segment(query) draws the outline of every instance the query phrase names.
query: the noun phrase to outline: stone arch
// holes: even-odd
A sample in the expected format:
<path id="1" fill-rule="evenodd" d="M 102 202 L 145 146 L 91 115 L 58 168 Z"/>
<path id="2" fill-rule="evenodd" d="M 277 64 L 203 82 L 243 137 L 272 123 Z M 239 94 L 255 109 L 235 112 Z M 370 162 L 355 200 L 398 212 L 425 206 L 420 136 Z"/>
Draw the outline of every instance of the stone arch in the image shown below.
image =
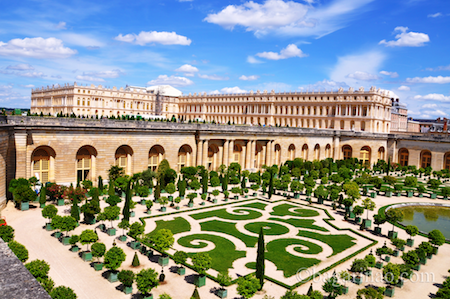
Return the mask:
<path id="1" fill-rule="evenodd" d="M 132 174 L 132 161 L 133 151 L 131 147 L 127 145 L 123 145 L 119 147 L 118 147 L 115 153 L 115 161 L 116 165 L 121 167 L 124 169 L 125 173 L 129 175 Z"/>
<path id="2" fill-rule="evenodd" d="M 401 148 L 398 153 L 399 157 L 399 162 L 400 166 L 408 166 L 409 162 L 409 151 L 405 148 Z"/>
<path id="3" fill-rule="evenodd" d="M 276 144 L 274 148 L 274 160 L 275 164 L 281 166 L 281 146 L 278 144 Z"/>
<path id="4" fill-rule="evenodd" d="M 344 145 L 342 148 L 343 160 L 352 158 L 352 147 L 349 145 Z"/>
<path id="5" fill-rule="evenodd" d="M 360 160 L 361 164 L 365 166 L 370 167 L 371 163 L 371 149 L 369 146 L 365 146 L 361 148 L 360 153 Z"/>
<path id="6" fill-rule="evenodd" d="M 378 160 L 385 160 L 385 149 L 383 146 L 379 148 L 378 151 Z"/>
<path id="7" fill-rule="evenodd" d="M 219 164 L 218 158 L 219 154 L 219 147 L 215 144 L 210 144 L 208 148 L 208 159 L 207 169 L 211 171 L 211 170 L 215 170 L 221 165 L 217 165 Z"/>
<path id="8" fill-rule="evenodd" d="M 296 149 L 294 144 L 290 144 L 288 148 L 288 157 L 290 161 L 291 159 L 291 161 L 295 159 L 295 151 Z"/>
<path id="9" fill-rule="evenodd" d="M 331 158 L 331 145 L 329 144 L 327 144 L 325 148 L 325 158 Z"/>
<path id="10" fill-rule="evenodd" d="M 190 145 L 184 144 L 179 148 L 178 155 L 177 163 L 178 165 L 178 171 L 180 171 L 182 167 L 186 167 L 191 166 L 191 162 L 192 154 L 193 151 Z"/>
<path id="11" fill-rule="evenodd" d="M 430 151 L 428 150 L 422 150 L 420 156 L 420 164 L 422 168 L 425 168 L 431 166 L 432 159 L 432 155 Z"/>
<path id="12" fill-rule="evenodd" d="M 31 176 L 35 176 L 43 184 L 44 184 L 50 181 L 54 181 L 54 174 L 56 153 L 54 149 L 48 146 L 38 146 L 33 152 L 31 156 L 31 164 L 32 162 L 31 168 L 32 172 Z"/>
<path id="13" fill-rule="evenodd" d="M 97 150 L 93 146 L 89 145 L 84 145 L 77 150 L 76 157 L 76 174 L 77 182 L 82 182 L 80 181 L 87 180 L 96 181 L 96 164 Z"/>
<path id="14" fill-rule="evenodd" d="M 320 160 L 320 145 L 318 144 L 316 144 L 314 148 L 314 160 Z"/>
<path id="15" fill-rule="evenodd" d="M 302 159 L 305 161 L 309 160 L 308 159 L 308 146 L 309 145 L 305 144 L 302 147 Z"/>
<path id="16" fill-rule="evenodd" d="M 160 145 L 155 145 L 150 148 L 148 158 L 148 168 L 149 168 L 154 171 L 156 171 L 158 166 L 165 156 L 165 149 Z"/>

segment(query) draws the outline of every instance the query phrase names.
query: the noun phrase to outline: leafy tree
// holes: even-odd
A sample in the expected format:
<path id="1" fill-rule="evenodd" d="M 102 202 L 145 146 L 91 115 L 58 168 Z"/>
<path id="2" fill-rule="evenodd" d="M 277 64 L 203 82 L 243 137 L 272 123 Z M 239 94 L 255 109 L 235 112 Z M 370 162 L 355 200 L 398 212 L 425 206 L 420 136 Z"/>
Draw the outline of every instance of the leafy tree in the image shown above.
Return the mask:
<path id="1" fill-rule="evenodd" d="M 140 266 L 140 262 L 137 254 L 136 251 L 133 258 L 132 265 L 133 267 L 137 267 Z"/>
<path id="2" fill-rule="evenodd" d="M 62 216 L 56 215 L 52 218 L 51 222 L 51 226 L 55 229 L 59 230 L 61 226 L 61 224 Z"/>
<path id="3" fill-rule="evenodd" d="M 28 259 L 28 251 L 25 246 L 16 241 L 13 240 L 8 243 L 8 246 L 11 250 L 22 263 L 26 262 Z"/>
<path id="4" fill-rule="evenodd" d="M 237 284 L 238 282 L 237 290 L 238 294 L 242 296 L 247 299 L 253 297 L 256 292 L 260 289 L 259 281 L 258 280 L 255 276 L 251 275 L 250 276 L 244 277 L 240 277 L 239 276 Z"/>
<path id="5" fill-rule="evenodd" d="M 394 231 L 395 225 L 395 223 L 399 222 L 403 220 L 404 215 L 402 211 L 398 209 L 390 209 L 384 214 L 386 215 L 386 219 L 393 224 L 393 228 L 392 231 Z"/>
<path id="6" fill-rule="evenodd" d="M 130 237 L 134 238 L 132 239 L 137 239 L 144 231 L 145 230 L 145 226 L 142 224 L 138 222 L 135 222 L 131 224 L 129 232 Z"/>
<path id="7" fill-rule="evenodd" d="M 130 228 L 130 224 L 128 220 L 122 219 L 122 220 L 118 225 L 119 228 L 123 230 L 123 234 L 125 237 L 125 230 L 128 230 Z"/>
<path id="8" fill-rule="evenodd" d="M 197 253 L 192 257 L 192 261 L 194 269 L 201 275 L 205 275 L 207 270 L 211 267 L 211 264 L 212 260 L 208 253 L 200 252 L 198 253 Z"/>
<path id="9" fill-rule="evenodd" d="M 417 178 L 412 176 L 407 176 L 404 181 L 404 185 L 407 187 L 416 187 L 417 183 Z"/>
<path id="10" fill-rule="evenodd" d="M 158 277 L 158 273 L 153 269 L 143 269 L 136 275 L 136 279 L 137 289 L 145 296 L 149 295 L 151 291 L 151 290 L 159 285 Z"/>
<path id="11" fill-rule="evenodd" d="M 75 246 L 78 241 L 79 243 L 79 236 L 77 235 L 72 235 L 69 240 L 69 244 L 72 244 L 70 245 Z"/>
<path id="12" fill-rule="evenodd" d="M 76 293 L 70 288 L 68 287 L 62 286 L 58 286 L 51 291 L 50 295 L 52 299 L 76 299 L 77 297 Z"/>
<path id="13" fill-rule="evenodd" d="M 77 223 L 80 221 L 80 209 L 78 205 L 78 198 L 74 198 L 72 201 L 72 204 L 70 212 L 71 216 L 75 219 Z"/>
<path id="14" fill-rule="evenodd" d="M 116 205 L 122 201 L 121 197 L 118 196 L 114 194 L 115 195 L 109 195 L 107 199 L 106 200 L 107 203 L 111 206 L 118 206 Z"/>
<path id="15" fill-rule="evenodd" d="M 428 235 L 429 241 L 432 244 L 436 246 L 440 246 L 444 244 L 446 239 L 440 230 L 435 229 L 435 230 L 430 231 Z"/>
<path id="16" fill-rule="evenodd" d="M 36 259 L 24 265 L 30 273 L 37 279 L 40 278 L 44 279 L 48 277 L 48 273 L 50 269 L 50 267 L 48 263 L 43 260 Z"/>
<path id="17" fill-rule="evenodd" d="M 412 225 L 408 225 L 405 230 L 410 236 L 411 238 L 417 235 L 419 231 L 417 227 L 417 226 Z"/>
<path id="18" fill-rule="evenodd" d="M 367 271 L 368 267 L 368 262 L 364 259 L 355 259 L 352 264 L 351 266 L 351 270 L 352 272 L 361 273 Z"/>
<path id="19" fill-rule="evenodd" d="M 368 267 L 374 267 L 376 262 L 376 260 L 375 256 L 372 255 L 374 254 L 369 254 L 365 256 L 364 259 L 367 263 Z"/>
<path id="20" fill-rule="evenodd" d="M 123 250 L 119 247 L 114 246 L 106 252 L 104 259 L 105 268 L 115 271 L 121 266 L 122 262 L 126 260 L 126 255 Z"/>
<path id="21" fill-rule="evenodd" d="M 99 243 L 97 242 L 93 244 L 91 250 L 92 256 L 97 259 L 98 262 L 105 254 L 106 250 L 106 245 L 103 243 Z"/>
<path id="22" fill-rule="evenodd" d="M 362 201 L 362 205 L 367 212 L 367 219 L 369 219 L 369 211 L 373 211 L 375 209 L 376 205 L 370 198 L 367 198 Z"/>
<path id="23" fill-rule="evenodd" d="M 131 287 L 134 281 L 135 277 L 135 275 L 133 271 L 129 270 L 123 270 L 119 272 L 118 276 L 118 280 L 126 287 Z"/>
<path id="24" fill-rule="evenodd" d="M 400 268 L 398 264 L 389 263 L 383 267 L 383 277 L 386 282 L 392 285 L 396 285 L 400 276 Z"/>
<path id="25" fill-rule="evenodd" d="M 46 196 L 46 188 L 41 188 L 39 195 L 39 203 L 41 204 L 45 204 L 47 199 Z"/>
<path id="26" fill-rule="evenodd" d="M 14 197 L 14 201 L 17 203 L 34 201 L 36 199 L 37 195 L 33 189 L 28 185 L 23 185 L 21 184 L 15 188 L 13 193 Z"/>
<path id="27" fill-rule="evenodd" d="M 175 185 L 174 183 L 171 183 L 167 184 L 165 189 L 167 193 L 171 194 L 171 195 L 175 193 L 176 189 Z"/>
<path id="28" fill-rule="evenodd" d="M 140 175 L 140 179 L 142 180 L 143 185 L 147 187 L 148 188 L 153 188 L 153 180 L 156 176 L 156 173 L 150 169 L 146 169 L 148 170 L 144 170 Z"/>
<path id="29" fill-rule="evenodd" d="M 258 240 L 257 254 L 256 265 L 256 277 L 259 281 L 260 287 L 261 290 L 262 288 L 264 283 L 265 267 L 265 263 L 264 265 L 265 259 L 265 255 L 264 232 L 262 226 L 260 229 Z"/>
<path id="30" fill-rule="evenodd" d="M 111 222 L 111 226 L 113 229 L 113 221 L 119 216 L 120 212 L 120 208 L 117 206 L 108 206 L 110 207 L 105 207 L 104 210 L 103 214 L 105 215 L 106 220 L 112 221 Z"/>
<path id="31" fill-rule="evenodd" d="M 224 289 L 224 287 L 230 285 L 232 281 L 232 279 L 228 272 L 228 271 L 224 272 L 219 272 L 217 276 L 217 280 L 220 285 L 221 285 L 222 289 Z"/>
<path id="32" fill-rule="evenodd" d="M 385 288 L 381 287 L 377 289 L 376 289 L 372 287 L 366 287 L 368 288 L 361 289 L 357 291 L 357 299 L 383 299 L 384 297 L 384 292 Z"/>
<path id="33" fill-rule="evenodd" d="M 395 238 L 391 240 L 392 244 L 399 250 L 401 250 L 399 249 L 406 245 L 406 241 L 402 239 L 398 238 Z"/>
<path id="34" fill-rule="evenodd" d="M 172 299 L 172 298 L 169 294 L 165 293 L 164 293 L 160 295 L 159 298 L 160 299 Z"/>
<path id="35" fill-rule="evenodd" d="M 179 180 L 177 184 L 177 186 L 179 193 L 180 196 L 185 196 L 186 188 L 187 184 L 185 180 Z"/>
<path id="36" fill-rule="evenodd" d="M 166 249 L 167 250 L 173 245 L 174 241 L 173 233 L 168 229 L 161 229 L 154 233 L 151 237 L 151 241 L 153 242 L 154 246 L 156 249 L 164 254 L 165 254 Z"/>
<path id="37" fill-rule="evenodd" d="M 4 240 L 3 241 L 7 243 L 14 239 L 14 228 L 8 225 L 3 225 L 5 226 L 0 226 L 0 238 Z"/>
<path id="38" fill-rule="evenodd" d="M 310 296 L 306 295 L 297 294 L 299 293 L 296 291 L 289 290 L 279 299 L 310 299 Z"/>
<path id="39" fill-rule="evenodd" d="M 160 197 L 158 201 L 163 207 L 168 204 L 169 201 L 167 197 L 163 196 L 164 197 Z"/>
<path id="40" fill-rule="evenodd" d="M 119 166 L 113 165 L 112 165 L 109 170 L 108 172 L 109 176 L 109 180 L 110 184 L 115 181 L 120 177 L 122 177 L 125 173 L 123 168 Z"/>
<path id="41" fill-rule="evenodd" d="M 48 219 L 52 219 L 58 212 L 58 209 L 53 205 L 48 205 L 44 207 L 41 212 L 43 217 Z"/>
<path id="42" fill-rule="evenodd" d="M 405 253 L 402 256 L 403 261 L 407 264 L 411 266 L 416 266 L 419 262 L 419 257 L 418 253 L 414 250 L 412 250 Z"/>
<path id="43" fill-rule="evenodd" d="M 73 230 L 77 227 L 77 223 L 76 219 L 71 216 L 63 216 L 61 219 L 60 225 L 59 229 L 63 232 L 67 232 L 66 233 Z"/>
<path id="44" fill-rule="evenodd" d="M 145 203 L 147 208 L 147 211 L 150 211 L 152 206 L 153 206 L 153 202 L 151 200 L 147 200 Z"/>
<path id="45" fill-rule="evenodd" d="M 374 217 L 374 220 L 375 226 L 376 224 L 379 228 L 379 224 L 380 225 L 384 224 L 387 220 L 384 214 L 376 214 L 372 217 Z"/>
<path id="46" fill-rule="evenodd" d="M 331 277 L 327 279 L 322 287 L 323 290 L 329 294 L 328 297 L 331 298 L 335 298 L 339 295 L 342 295 L 343 291 L 342 286 L 337 282 L 337 278 L 334 276 Z"/>
<path id="47" fill-rule="evenodd" d="M 80 242 L 82 245 L 86 245 L 87 243 L 87 251 L 89 251 L 89 244 L 94 243 L 98 240 L 98 236 L 96 232 L 92 230 L 88 229 L 86 230 L 84 230 L 80 235 Z"/>
<path id="48" fill-rule="evenodd" d="M 177 265 L 185 263 L 188 257 L 188 254 L 186 252 L 182 251 L 176 251 L 173 256 L 173 260 Z"/>

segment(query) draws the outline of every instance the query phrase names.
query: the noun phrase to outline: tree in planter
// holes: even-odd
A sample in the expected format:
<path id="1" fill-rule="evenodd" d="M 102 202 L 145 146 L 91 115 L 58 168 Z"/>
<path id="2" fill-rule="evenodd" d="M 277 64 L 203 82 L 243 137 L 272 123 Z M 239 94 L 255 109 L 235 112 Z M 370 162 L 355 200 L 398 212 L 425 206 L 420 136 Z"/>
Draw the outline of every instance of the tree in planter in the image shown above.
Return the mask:
<path id="1" fill-rule="evenodd" d="M 106 268 L 114 272 L 121 266 L 122 262 L 124 262 L 126 258 L 126 254 L 124 252 L 120 247 L 114 246 L 106 252 L 104 259 L 104 264 Z"/>
<path id="2" fill-rule="evenodd" d="M 362 201 L 362 205 L 365 210 L 367 210 L 367 218 L 365 219 L 369 220 L 369 211 L 374 211 L 376 204 L 369 198 L 367 198 Z"/>
<path id="3" fill-rule="evenodd" d="M 220 191 L 216 189 L 212 191 L 213 196 L 216 197 L 220 194 Z"/>
<path id="4" fill-rule="evenodd" d="M 135 275 L 133 271 L 129 270 L 123 270 L 119 272 L 118 276 L 118 280 L 127 288 L 131 288 L 133 283 L 135 279 Z"/>
<path id="5" fill-rule="evenodd" d="M 186 252 L 182 251 L 176 251 L 173 256 L 173 260 L 177 265 L 181 265 L 185 263 L 186 263 L 187 257 L 188 259 L 188 254 Z"/>
<path id="6" fill-rule="evenodd" d="M 385 213 L 387 221 L 391 222 L 393 225 L 393 227 L 392 232 L 393 232 L 395 227 L 395 223 L 399 222 L 403 220 L 404 215 L 402 211 L 398 209 L 392 209 L 392 208 L 385 212 Z"/>
<path id="7" fill-rule="evenodd" d="M 76 251 L 78 251 L 78 247 L 77 244 L 79 241 L 79 236 L 77 235 L 72 235 L 69 240 L 69 244 L 72 245 L 72 249 L 76 247 Z"/>
<path id="8" fill-rule="evenodd" d="M 61 227 L 62 216 L 58 215 L 57 215 L 53 216 L 53 217 L 51 221 L 51 227 L 59 232 Z"/>
<path id="9" fill-rule="evenodd" d="M 233 187 L 231 190 L 232 193 L 236 195 L 242 194 L 240 193 L 242 192 L 241 188 L 237 187 Z"/>
<path id="10" fill-rule="evenodd" d="M 26 262 L 28 259 L 28 255 L 29 257 L 28 251 L 25 246 L 16 241 L 10 241 L 8 244 L 8 246 L 11 250 L 22 263 Z"/>
<path id="11" fill-rule="evenodd" d="M 132 267 L 136 267 L 140 266 L 140 263 L 137 253 L 135 252 L 132 263 Z"/>
<path id="12" fill-rule="evenodd" d="M 93 257 L 97 259 L 97 263 L 101 263 L 100 259 L 105 255 L 106 249 L 106 245 L 103 243 L 95 242 L 91 247 L 91 252 Z"/>
<path id="13" fill-rule="evenodd" d="M 423 194 L 426 190 L 426 187 L 423 185 L 421 184 L 417 186 L 417 191 L 419 194 L 419 195 Z"/>
<path id="14" fill-rule="evenodd" d="M 200 183 L 197 179 L 198 178 L 194 178 L 190 183 L 189 186 L 190 186 L 192 190 L 196 191 L 200 189 L 201 188 L 201 184 Z"/>
<path id="15" fill-rule="evenodd" d="M 195 271 L 199 273 L 200 276 L 205 275 L 207 270 L 211 267 L 211 264 L 212 260 L 208 253 L 200 252 L 194 255 L 191 259 L 192 259 L 193 266 Z"/>
<path id="16" fill-rule="evenodd" d="M 43 208 L 41 212 L 43 217 L 49 219 L 49 220 L 53 218 L 58 213 L 58 209 L 53 205 L 48 205 Z"/>
<path id="17" fill-rule="evenodd" d="M 391 240 L 392 244 L 398 249 L 396 250 L 401 250 L 401 248 L 402 248 L 406 245 L 406 241 L 402 239 L 398 238 L 395 238 Z"/>
<path id="18" fill-rule="evenodd" d="M 163 256 L 167 256 L 166 251 L 167 250 L 173 245 L 174 241 L 173 233 L 168 229 L 160 229 L 151 236 L 150 239 L 152 242 L 156 250 L 160 251 L 163 255 Z"/>
<path id="19" fill-rule="evenodd" d="M 428 235 L 429 241 L 432 244 L 438 247 L 444 244 L 446 239 L 440 230 L 435 229 L 435 230 L 430 231 Z"/>
<path id="20" fill-rule="evenodd" d="M 130 237 L 137 240 L 144 231 L 145 230 L 145 226 L 142 224 L 138 222 L 135 222 L 131 224 L 129 232 Z"/>
<path id="21" fill-rule="evenodd" d="M 39 194 L 39 202 L 42 208 L 45 205 L 47 200 L 46 195 L 46 188 L 42 187 Z"/>
<path id="22" fill-rule="evenodd" d="M 210 183 L 211 187 L 216 187 L 220 186 L 220 180 L 218 176 L 214 176 L 210 178 Z"/>
<path id="23" fill-rule="evenodd" d="M 116 205 L 122 201 L 121 197 L 118 196 L 114 194 L 115 195 L 109 195 L 107 199 L 106 198 L 106 203 L 107 203 L 111 206 L 118 206 Z"/>
<path id="24" fill-rule="evenodd" d="M 71 216 L 63 216 L 61 219 L 60 227 L 59 227 L 62 232 L 66 232 L 66 237 L 68 232 L 74 230 L 77 226 L 77 221 Z"/>
<path id="25" fill-rule="evenodd" d="M 163 196 L 164 197 L 160 197 L 159 202 L 160 203 L 162 207 L 166 207 L 164 206 L 167 205 L 169 201 L 167 197 Z"/>
<path id="26" fill-rule="evenodd" d="M 380 225 L 384 224 L 387 220 L 384 214 L 376 214 L 372 217 L 374 217 L 374 224 L 379 228 Z"/>
<path id="27" fill-rule="evenodd" d="M 400 268 L 398 264 L 389 263 L 383 267 L 383 277 L 386 282 L 391 285 L 396 285 L 398 282 L 400 275 Z"/>
<path id="28" fill-rule="evenodd" d="M 364 210 L 365 209 L 361 206 L 358 205 L 353 208 L 353 212 L 356 216 L 357 217 L 361 216 L 363 214 Z"/>
<path id="29" fill-rule="evenodd" d="M 186 192 L 186 188 L 187 184 L 185 180 L 184 179 L 182 180 L 180 179 L 177 184 L 177 187 L 179 194 L 180 197 L 184 197 Z"/>
<path id="30" fill-rule="evenodd" d="M 86 230 L 84 230 L 80 235 L 80 243 L 83 245 L 87 245 L 87 250 L 89 253 L 89 244 L 96 243 L 94 242 L 98 241 L 98 236 L 95 231 L 88 229 Z"/>
<path id="31" fill-rule="evenodd" d="M 342 285 L 341 285 L 336 281 L 338 281 L 337 277 L 333 275 L 325 281 L 324 285 L 322 287 L 323 291 L 324 291 L 329 294 L 328 297 L 329 298 L 335 298 L 339 295 L 342 295 L 343 291 Z"/>
<path id="32" fill-rule="evenodd" d="M 408 240 L 409 244 L 407 245 L 412 246 L 412 236 L 413 237 L 417 235 L 419 231 L 417 227 L 418 226 L 411 225 L 407 225 L 409 226 L 406 226 L 405 230 L 408 234 L 411 237 Z M 410 239 L 411 241 L 409 241 Z"/>
<path id="33" fill-rule="evenodd" d="M 204 202 L 206 200 L 208 195 L 206 194 L 208 193 L 205 193 L 201 194 L 201 198 Z M 203 202 L 202 204 L 204 204 Z"/>
<path id="34" fill-rule="evenodd" d="M 352 264 L 351 267 L 350 271 L 354 272 L 358 274 L 358 276 L 362 273 L 367 271 L 368 269 L 368 262 L 364 259 L 355 259 Z"/>
<path id="35" fill-rule="evenodd" d="M 3 225 L 5 226 L 0 226 L 0 238 L 4 240 L 3 241 L 7 243 L 14 239 L 14 228 L 8 225 Z"/>
<path id="36" fill-rule="evenodd" d="M 225 287 L 231 284 L 232 280 L 232 278 L 229 274 L 227 270 L 226 272 L 219 272 L 217 276 L 217 281 L 221 287 L 222 290 L 225 290 Z"/>
<path id="37" fill-rule="evenodd" d="M 193 192 L 195 193 L 189 193 L 187 196 L 189 200 L 190 201 L 188 202 L 193 204 L 194 197 L 195 198 L 197 197 L 197 193 Z"/>
<path id="38" fill-rule="evenodd" d="M 152 205 L 153 207 L 153 202 L 150 200 L 148 200 L 144 203 L 146 204 L 147 212 L 148 213 L 150 213 L 151 209 Z"/>
<path id="39" fill-rule="evenodd" d="M 411 266 L 412 267 L 413 267 L 419 264 L 419 257 L 418 253 L 414 250 L 411 250 L 406 253 L 403 254 L 402 257 L 403 260 L 406 264 Z"/>
<path id="40" fill-rule="evenodd" d="M 373 254 L 369 254 L 365 256 L 364 259 L 367 263 L 367 266 L 370 267 L 374 267 L 376 263 L 376 259 L 374 255 L 373 257 Z"/>
<path id="41" fill-rule="evenodd" d="M 105 207 L 104 210 L 103 214 L 105 215 L 107 221 L 108 219 L 111 223 L 111 228 L 115 228 L 113 226 L 113 221 L 117 219 L 117 218 L 120 214 L 120 208 L 117 206 L 108 206 L 110 207 Z"/>
<path id="42" fill-rule="evenodd" d="M 123 236 L 126 236 L 125 231 L 129 229 L 130 228 L 130 224 L 128 220 L 122 219 L 122 220 L 118 225 L 119 228 L 123 230 Z"/>
<path id="43" fill-rule="evenodd" d="M 295 180 L 291 182 L 290 187 L 291 193 L 292 191 L 295 195 L 298 192 L 300 192 L 300 189 L 304 189 L 299 187 L 302 185 L 299 181 Z"/>
<path id="44" fill-rule="evenodd" d="M 100 213 L 101 210 L 100 207 L 99 199 L 97 198 L 92 198 L 89 202 L 84 204 L 81 209 L 82 213 L 83 211 L 85 221 L 89 221 L 94 218 L 96 214 Z"/>
<path id="45" fill-rule="evenodd" d="M 403 186 L 400 184 L 395 184 L 394 187 L 394 189 L 397 194 L 401 194 L 401 193 L 403 190 Z"/>
<path id="46" fill-rule="evenodd" d="M 177 209 L 179 209 L 179 207 L 178 206 L 181 201 L 181 198 L 180 197 L 176 197 L 174 200 L 174 201 L 176 205 Z"/>
<path id="47" fill-rule="evenodd" d="M 19 186 L 15 188 L 13 194 L 15 203 L 19 205 L 23 202 L 28 202 L 33 201 L 36 199 L 37 195 L 33 189 L 28 185 L 19 185 Z"/>
<path id="48" fill-rule="evenodd" d="M 237 284 L 238 282 L 237 290 L 238 294 L 244 297 L 245 299 L 253 297 L 256 292 L 260 289 L 259 281 L 258 280 L 255 276 L 251 275 L 250 276 L 244 277 L 240 277 L 239 276 Z"/>
<path id="49" fill-rule="evenodd" d="M 171 197 L 176 191 L 176 188 L 174 183 L 170 183 L 166 185 L 165 191 L 170 194 Z"/>
<path id="50" fill-rule="evenodd" d="M 144 297 L 148 296 L 153 288 L 157 287 L 159 284 L 158 277 L 158 273 L 153 269 L 143 269 L 136 275 L 136 279 L 137 289 L 142 293 Z"/>
<path id="51" fill-rule="evenodd" d="M 224 191 L 223 193 L 225 198 L 228 198 L 229 196 L 229 191 Z"/>
<path id="52" fill-rule="evenodd" d="M 384 293 L 385 289 L 384 287 L 380 287 L 376 289 L 373 287 L 366 287 L 368 288 L 361 289 L 357 291 L 357 295 L 356 299 L 383 299 L 384 297 Z"/>
<path id="53" fill-rule="evenodd" d="M 124 206 L 122 211 L 123 219 L 127 220 L 128 222 L 130 219 L 130 207 L 132 198 L 131 191 L 132 193 L 131 189 L 130 184 L 131 186 L 131 180 L 129 180 L 126 186 L 126 196 Z"/>
<path id="54" fill-rule="evenodd" d="M 63 286 L 59 286 L 55 288 L 50 292 L 51 299 L 76 299 L 77 297 L 76 293 L 70 288 L 68 287 Z"/>
<path id="55" fill-rule="evenodd" d="M 201 178 L 202 192 L 202 194 L 207 194 L 208 192 L 208 171 L 205 169 L 203 169 L 200 174 Z"/>
<path id="56" fill-rule="evenodd" d="M 80 221 L 80 209 L 78 205 L 78 198 L 74 197 L 72 201 L 72 206 L 70 212 L 71 216 L 75 219 L 77 223 Z"/>

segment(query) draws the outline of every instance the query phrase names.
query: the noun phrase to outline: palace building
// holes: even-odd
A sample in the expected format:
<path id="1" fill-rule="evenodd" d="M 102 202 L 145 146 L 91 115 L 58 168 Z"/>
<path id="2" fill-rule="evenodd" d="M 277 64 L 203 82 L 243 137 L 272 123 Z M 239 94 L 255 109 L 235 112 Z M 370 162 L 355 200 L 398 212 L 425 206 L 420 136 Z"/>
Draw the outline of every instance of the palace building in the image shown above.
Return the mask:
<path id="1" fill-rule="evenodd" d="M 438 169 L 450 168 L 450 139 L 446 133 L 428 134 L 407 132 L 404 122 L 405 107 L 397 105 L 398 101 L 388 97 L 388 92 L 371 88 L 368 92 L 362 89 L 332 92 L 290 93 L 258 92 L 243 94 L 216 95 L 196 94 L 184 96 L 173 89 L 156 87 L 150 89 L 135 87 L 106 89 L 101 86 L 81 86 L 76 84 L 32 90 L 32 114 L 75 114 L 83 117 L 77 118 L 46 116 L 0 116 L 0 209 L 5 205 L 7 197 L 12 197 L 6 190 L 9 182 L 12 178 L 37 176 L 43 184 L 49 181 L 67 185 L 88 178 L 96 184 L 99 176 L 107 179 L 110 165 L 119 165 L 130 175 L 150 168 L 154 170 L 163 159 L 167 159 L 173 169 L 178 171 L 185 166 L 203 165 L 210 170 L 216 170 L 222 164 L 228 165 L 233 162 L 241 164 L 243 169 L 254 171 L 261 169 L 263 165 L 281 164 L 288 160 L 299 158 L 310 161 L 328 158 L 338 159 L 355 158 L 368 165 L 390 158 L 393 163 Z M 155 117 L 176 118 L 178 122 L 146 121 L 145 116 L 149 118 Z M 107 119 L 111 116 L 129 115 L 140 116 L 139 120 Z M 392 117 L 393 111 L 398 114 L 396 118 Z"/>

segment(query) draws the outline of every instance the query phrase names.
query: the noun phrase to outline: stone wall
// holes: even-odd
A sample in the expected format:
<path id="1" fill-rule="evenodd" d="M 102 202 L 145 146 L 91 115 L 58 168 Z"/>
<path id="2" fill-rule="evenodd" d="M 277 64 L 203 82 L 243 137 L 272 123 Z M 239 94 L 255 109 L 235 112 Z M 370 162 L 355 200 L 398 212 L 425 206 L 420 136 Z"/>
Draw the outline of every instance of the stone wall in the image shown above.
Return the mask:
<path id="1" fill-rule="evenodd" d="M 9 138 L 9 134 L 7 129 L 1 129 L 0 127 L 0 210 L 3 209 L 6 204 L 7 180 L 8 182 L 7 171 L 7 166 Z"/>

